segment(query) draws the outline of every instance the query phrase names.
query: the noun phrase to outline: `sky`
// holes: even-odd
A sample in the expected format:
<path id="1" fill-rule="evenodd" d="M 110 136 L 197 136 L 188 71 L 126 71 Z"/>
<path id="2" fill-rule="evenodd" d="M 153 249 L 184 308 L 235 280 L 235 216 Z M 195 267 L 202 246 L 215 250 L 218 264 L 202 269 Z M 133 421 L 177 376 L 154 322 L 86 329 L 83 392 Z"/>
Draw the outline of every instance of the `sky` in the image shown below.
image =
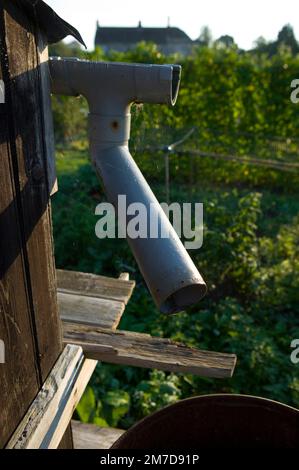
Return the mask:
<path id="1" fill-rule="evenodd" d="M 207 0 L 203 1 L 197 0 L 115 0 L 111 1 L 105 0 L 45 0 L 60 16 L 79 30 L 89 49 L 93 48 L 97 19 L 102 26 L 136 26 L 140 20 L 144 26 L 152 26 L 161 27 L 166 26 L 169 18 L 171 26 L 181 27 L 193 40 L 198 37 L 203 26 L 209 26 L 215 39 L 225 34 L 232 35 L 240 48 L 250 49 L 257 38 L 262 36 L 267 40 L 272 40 L 276 38 L 278 32 L 285 24 L 289 23 L 293 26 L 297 39 L 299 39 L 299 9 L 298 0 Z"/>

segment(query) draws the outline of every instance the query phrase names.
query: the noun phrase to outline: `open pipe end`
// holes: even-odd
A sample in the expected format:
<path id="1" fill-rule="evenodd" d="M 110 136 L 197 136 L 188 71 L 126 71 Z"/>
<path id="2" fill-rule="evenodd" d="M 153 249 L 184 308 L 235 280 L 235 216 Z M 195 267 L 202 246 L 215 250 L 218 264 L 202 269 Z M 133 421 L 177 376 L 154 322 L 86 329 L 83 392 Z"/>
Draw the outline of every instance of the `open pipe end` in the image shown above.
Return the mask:
<path id="1" fill-rule="evenodd" d="M 183 311 L 189 307 L 196 304 L 206 295 L 207 291 L 206 284 L 202 283 L 198 283 L 182 287 L 173 293 L 164 301 L 162 303 L 159 308 L 162 314 L 174 314 L 179 313 Z"/>
<path id="2" fill-rule="evenodd" d="M 175 106 L 178 97 L 180 85 L 182 69 L 180 65 L 173 65 L 172 78 L 171 100 L 171 105 Z"/>

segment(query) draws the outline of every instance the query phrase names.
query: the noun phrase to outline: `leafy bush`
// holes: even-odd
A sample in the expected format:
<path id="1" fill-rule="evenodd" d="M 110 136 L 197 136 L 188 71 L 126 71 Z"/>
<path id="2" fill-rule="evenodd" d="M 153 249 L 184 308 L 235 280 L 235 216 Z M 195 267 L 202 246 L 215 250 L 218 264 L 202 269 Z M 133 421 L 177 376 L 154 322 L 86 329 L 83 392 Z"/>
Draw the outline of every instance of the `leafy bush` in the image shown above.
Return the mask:
<path id="1" fill-rule="evenodd" d="M 199 348 L 238 354 L 238 363 L 234 377 L 228 380 L 217 380 L 116 366 L 100 365 L 77 411 L 81 420 L 102 425 L 128 427 L 147 414 L 179 399 L 194 395 L 217 392 L 243 393 L 264 396 L 299 407 L 299 368 L 290 362 L 290 340 L 299 337 L 299 227 L 298 172 L 289 173 L 209 158 L 190 159 L 190 155 L 171 155 L 171 200 L 179 202 L 203 202 L 205 210 L 204 244 L 201 250 L 190 253 L 208 283 L 209 293 L 199 305 L 180 315 L 165 318 L 157 312 L 126 242 L 119 240 L 97 240 L 94 233 L 96 221 L 95 206 L 106 198 L 88 161 L 85 122 L 86 103 L 63 98 L 54 102 L 54 113 L 58 139 L 57 161 L 60 191 L 54 198 L 53 205 L 56 258 L 58 267 L 112 275 L 128 270 L 138 284 L 121 323 L 121 328 L 171 338 Z M 200 48 L 189 58 L 163 57 L 154 45 L 141 45 L 127 54 L 111 54 L 108 59 L 156 63 L 182 61 L 184 71 L 180 98 L 175 108 L 145 106 L 134 108 L 132 149 L 136 151 L 136 159 L 161 201 L 164 196 L 164 164 L 161 152 L 151 150 L 181 138 L 187 128 L 197 125 L 197 130 L 188 143 L 188 148 L 242 156 L 252 154 L 256 157 L 298 161 L 298 129 L 299 107 L 290 103 L 290 84 L 298 70 L 299 58 L 284 51 L 270 58 L 260 54 L 238 53 L 236 49 Z M 91 59 L 107 59 L 101 49 L 87 55 Z M 78 120 L 70 117 L 79 107 Z"/>

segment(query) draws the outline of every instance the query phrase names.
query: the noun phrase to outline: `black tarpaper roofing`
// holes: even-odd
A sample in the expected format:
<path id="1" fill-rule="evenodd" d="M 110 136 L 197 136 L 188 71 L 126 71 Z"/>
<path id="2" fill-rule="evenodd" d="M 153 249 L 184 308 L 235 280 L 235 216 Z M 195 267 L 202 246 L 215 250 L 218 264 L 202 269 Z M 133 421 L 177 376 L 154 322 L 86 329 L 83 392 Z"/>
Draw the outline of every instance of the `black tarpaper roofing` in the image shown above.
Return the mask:
<path id="1" fill-rule="evenodd" d="M 43 30 L 46 35 L 49 44 L 56 43 L 63 39 L 68 35 L 72 36 L 85 47 L 86 46 L 78 30 L 58 16 L 53 9 L 42 0 L 14 0 L 31 19 L 35 19 L 37 21 L 39 28 Z"/>

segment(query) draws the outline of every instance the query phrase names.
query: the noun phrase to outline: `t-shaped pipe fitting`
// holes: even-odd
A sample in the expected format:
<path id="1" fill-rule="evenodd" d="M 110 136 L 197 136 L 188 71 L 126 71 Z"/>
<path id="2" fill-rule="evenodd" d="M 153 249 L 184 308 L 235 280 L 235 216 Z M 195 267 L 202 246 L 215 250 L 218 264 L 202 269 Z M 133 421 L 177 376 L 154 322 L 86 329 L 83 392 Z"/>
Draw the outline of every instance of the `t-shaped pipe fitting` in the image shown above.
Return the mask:
<path id="1" fill-rule="evenodd" d="M 123 144 L 128 142 L 130 134 L 130 109 L 132 103 L 146 103 L 174 105 L 177 99 L 181 74 L 181 67 L 177 65 L 157 65 L 93 62 L 76 59 L 70 59 L 52 58 L 50 61 L 53 93 L 73 96 L 82 95 L 87 99 L 89 106 L 91 123 L 96 125 L 95 136 L 97 142 L 106 143 L 110 142 Z"/>
<path id="2" fill-rule="evenodd" d="M 206 285 L 136 164 L 130 154 L 128 147 L 130 132 L 130 109 L 132 103 L 150 103 L 175 105 L 178 93 L 181 73 L 181 67 L 177 65 L 158 65 L 92 62 L 75 59 L 64 59 L 56 58 L 50 60 L 50 69 L 53 93 L 74 96 L 83 94 L 88 101 L 90 110 L 89 121 L 90 145 L 93 162 L 103 182 L 108 198 L 117 209 L 119 195 L 126 195 L 127 206 L 141 202 L 148 210 L 147 227 L 151 223 L 150 215 L 160 222 L 161 231 L 158 238 L 141 238 L 133 239 L 128 236 L 128 241 L 141 271 L 160 311 L 164 313 L 176 313 L 199 301 L 206 294 Z M 165 239 L 162 234 L 169 233 Z"/>

